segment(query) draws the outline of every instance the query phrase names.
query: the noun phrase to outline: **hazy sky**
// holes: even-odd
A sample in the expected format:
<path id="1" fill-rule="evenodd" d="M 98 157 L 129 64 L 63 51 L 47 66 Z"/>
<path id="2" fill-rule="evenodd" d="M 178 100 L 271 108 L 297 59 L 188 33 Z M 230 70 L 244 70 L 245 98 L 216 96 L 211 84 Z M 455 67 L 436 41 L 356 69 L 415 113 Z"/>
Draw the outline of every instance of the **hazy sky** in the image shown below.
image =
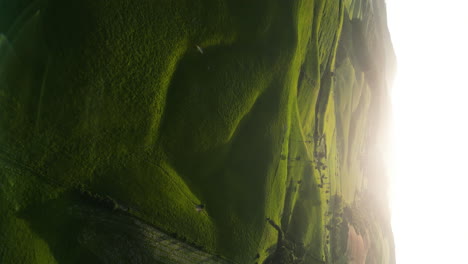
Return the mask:
<path id="1" fill-rule="evenodd" d="M 387 0 L 389 25 L 398 62 L 398 73 L 392 94 L 394 121 L 394 171 L 392 181 L 392 223 L 395 236 L 397 260 L 398 264 L 446 264 L 468 263 L 468 81 L 468 0 Z"/>

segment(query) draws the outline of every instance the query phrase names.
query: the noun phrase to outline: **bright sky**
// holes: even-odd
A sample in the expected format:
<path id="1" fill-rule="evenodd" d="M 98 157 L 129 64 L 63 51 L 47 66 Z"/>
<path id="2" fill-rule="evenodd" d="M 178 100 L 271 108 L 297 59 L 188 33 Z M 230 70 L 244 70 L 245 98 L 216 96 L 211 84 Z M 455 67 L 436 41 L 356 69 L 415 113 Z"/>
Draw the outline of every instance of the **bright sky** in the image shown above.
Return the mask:
<path id="1" fill-rule="evenodd" d="M 392 93 L 394 124 L 394 163 L 392 183 L 392 223 L 395 236 L 397 264 L 459 264 L 468 263 L 468 73 L 468 0 L 386 0 L 390 30 L 398 62 L 398 73 Z"/>

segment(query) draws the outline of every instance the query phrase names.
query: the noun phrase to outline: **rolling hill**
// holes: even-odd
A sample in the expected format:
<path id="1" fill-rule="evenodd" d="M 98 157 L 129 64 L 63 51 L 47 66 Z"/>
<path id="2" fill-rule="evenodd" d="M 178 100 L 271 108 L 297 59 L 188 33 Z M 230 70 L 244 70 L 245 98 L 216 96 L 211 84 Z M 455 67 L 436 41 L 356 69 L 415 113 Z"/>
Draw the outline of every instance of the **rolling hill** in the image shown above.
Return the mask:
<path id="1" fill-rule="evenodd" d="M 386 23 L 384 0 L 306 0 L 292 1 L 258 0 L 93 1 L 87 0 L 49 1 L 3 0 L 0 4 L 0 221 L 0 263 L 115 263 L 115 241 L 127 241 L 119 249 L 123 263 L 149 263 L 143 256 L 153 256 L 159 242 L 140 234 L 152 234 L 151 229 L 168 234 L 181 243 L 234 263 L 354 263 L 348 231 L 352 228 L 368 246 L 364 263 L 395 263 L 394 250 L 386 193 L 385 157 L 389 106 L 389 93 L 395 60 Z M 107 225 L 115 236 L 102 229 Z"/>

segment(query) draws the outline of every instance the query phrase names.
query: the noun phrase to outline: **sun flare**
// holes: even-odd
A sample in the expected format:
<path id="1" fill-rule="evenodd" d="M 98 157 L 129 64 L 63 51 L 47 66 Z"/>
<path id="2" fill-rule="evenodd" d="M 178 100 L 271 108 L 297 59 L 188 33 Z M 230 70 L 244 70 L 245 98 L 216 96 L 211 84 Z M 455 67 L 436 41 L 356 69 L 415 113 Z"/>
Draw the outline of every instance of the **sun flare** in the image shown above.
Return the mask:
<path id="1" fill-rule="evenodd" d="M 468 112 L 466 74 L 468 58 L 468 39 L 465 33 L 468 21 L 464 12 L 468 4 L 462 1 L 413 1 L 394 0 L 387 1 L 389 25 L 398 61 L 398 73 L 394 84 L 392 97 L 393 109 L 393 139 L 392 222 L 395 238 L 397 263 L 463 263 L 465 258 L 463 249 L 468 245 L 468 217 L 465 210 L 468 194 L 464 189 L 468 182 L 468 174 L 465 167 L 466 151 L 468 147 L 468 128 L 466 116 Z"/>

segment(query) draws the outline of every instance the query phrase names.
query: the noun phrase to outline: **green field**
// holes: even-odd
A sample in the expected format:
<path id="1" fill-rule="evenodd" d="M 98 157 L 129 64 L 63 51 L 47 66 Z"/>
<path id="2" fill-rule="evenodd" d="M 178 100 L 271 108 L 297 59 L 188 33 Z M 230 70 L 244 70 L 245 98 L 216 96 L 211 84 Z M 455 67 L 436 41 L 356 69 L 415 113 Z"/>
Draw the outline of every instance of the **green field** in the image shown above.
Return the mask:
<path id="1" fill-rule="evenodd" d="M 281 226 L 291 256 L 306 263 L 334 263 L 325 226 L 330 219 L 328 200 L 333 195 L 343 196 L 347 205 L 355 204 L 361 194 L 379 188 L 373 179 L 384 168 L 362 162 L 364 156 L 376 154 L 387 106 L 386 87 L 394 60 L 385 20 L 380 15 L 385 12 L 383 1 L 338 1 L 316 0 L 282 1 L 211 0 L 103 1 L 78 0 L 58 1 L 0 0 L 0 171 L 0 263 L 108 263 L 95 245 L 112 247 L 112 241 L 85 242 L 90 221 L 71 213 L 75 207 L 89 207 L 133 217 L 190 245 L 241 264 L 274 261 L 278 233 L 265 219 L 270 218 Z M 389 235 L 387 217 L 373 223 L 379 247 L 372 255 L 392 263 L 393 238 Z M 131 240 L 126 250 L 130 252 L 147 242 Z M 201 213 L 194 209 L 201 203 L 205 208 Z M 132 263 L 146 263 L 136 257 Z"/>

